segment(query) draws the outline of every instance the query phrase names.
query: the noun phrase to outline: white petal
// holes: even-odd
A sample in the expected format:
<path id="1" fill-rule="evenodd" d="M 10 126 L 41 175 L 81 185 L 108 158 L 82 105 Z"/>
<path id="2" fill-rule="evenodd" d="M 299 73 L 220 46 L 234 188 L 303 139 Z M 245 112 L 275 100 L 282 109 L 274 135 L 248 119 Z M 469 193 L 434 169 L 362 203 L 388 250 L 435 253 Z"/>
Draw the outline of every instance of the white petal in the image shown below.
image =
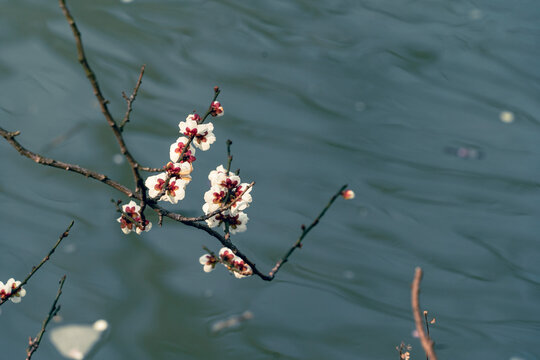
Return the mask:
<path id="1" fill-rule="evenodd" d="M 214 270 L 214 265 L 207 264 L 203 266 L 203 271 L 207 273 L 212 272 L 210 271 Z"/>
<path id="2" fill-rule="evenodd" d="M 176 142 L 172 144 L 171 143 L 170 150 L 170 160 L 173 162 L 177 162 L 179 159 L 180 153 L 179 153 L 175 151 L 177 147 L 177 143 Z"/>
<path id="3" fill-rule="evenodd" d="M 157 197 L 160 192 L 160 190 L 156 190 L 155 187 L 158 183 L 158 179 L 165 180 L 166 180 L 168 174 L 164 173 L 159 173 L 161 174 L 151 176 L 147 178 L 145 182 L 145 186 L 149 189 L 148 190 L 149 197 L 153 199 L 153 198 Z"/>
<path id="4" fill-rule="evenodd" d="M 205 254 L 203 255 L 199 258 L 199 260 L 200 264 L 205 265 L 208 261 L 210 257 L 210 255 L 209 254 Z"/>

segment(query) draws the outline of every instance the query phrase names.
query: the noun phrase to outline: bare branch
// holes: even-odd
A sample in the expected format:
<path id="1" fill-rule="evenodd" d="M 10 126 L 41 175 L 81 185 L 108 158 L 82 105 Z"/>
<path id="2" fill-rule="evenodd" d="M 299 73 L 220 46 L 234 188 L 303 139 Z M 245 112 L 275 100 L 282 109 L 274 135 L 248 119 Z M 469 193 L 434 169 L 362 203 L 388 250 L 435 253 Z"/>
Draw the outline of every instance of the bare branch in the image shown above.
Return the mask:
<path id="1" fill-rule="evenodd" d="M 120 131 L 122 132 L 124 127 L 126 123 L 130 121 L 129 117 L 132 110 L 132 105 L 136 98 L 139 88 L 141 85 L 146 65 L 141 66 L 140 74 L 138 80 L 130 97 L 127 97 L 125 93 L 121 93 L 126 101 L 127 105 L 127 109 L 124 117 L 122 121 L 119 126 Z"/>
<path id="2" fill-rule="evenodd" d="M 423 273 L 421 268 L 417 267 L 415 270 L 415 274 L 411 289 L 411 298 L 412 310 L 415 322 L 416 329 L 418 333 L 422 346 L 425 352 L 427 357 L 432 360 L 438 360 L 436 355 L 433 347 L 434 343 L 426 333 L 424 329 L 423 322 L 420 310 L 419 297 L 420 288 L 420 284 L 422 277 Z"/>
<path id="3" fill-rule="evenodd" d="M 71 28 L 76 43 L 78 59 L 85 72 L 86 75 L 89 80 L 95 95 L 100 105 L 101 110 L 113 133 L 119 145 L 121 152 L 126 158 L 131 167 L 134 180 L 136 186 L 136 190 L 139 194 L 142 202 L 140 207 L 144 207 L 146 199 L 146 192 L 144 187 L 144 183 L 138 171 L 139 164 L 134 158 L 129 151 L 122 136 L 121 130 L 111 114 L 107 106 L 108 102 L 102 94 L 95 74 L 88 63 L 84 50 L 80 33 L 74 19 L 67 7 L 64 0 L 59 0 L 59 5 Z M 142 215 L 143 219 L 144 222 L 144 215 Z M 140 78 L 142 77 L 142 72 Z"/>
<path id="4" fill-rule="evenodd" d="M 6 302 L 10 297 L 15 295 L 30 279 L 50 258 L 50 256 L 54 253 L 56 249 L 65 237 L 66 238 L 69 234 L 69 232 L 75 221 L 72 221 L 65 231 L 61 234 L 56 244 L 52 247 L 48 253 L 37 266 L 34 266 L 31 271 L 21 283 L 15 288 L 11 292 L 11 293 L 0 300 L 0 305 Z"/>
<path id="5" fill-rule="evenodd" d="M 26 360 L 30 360 L 33 354 L 38 348 L 45 332 L 48 324 L 53 317 L 56 316 L 60 309 L 60 305 L 56 305 L 62 293 L 62 289 L 66 278 L 66 274 L 61 278 L 58 291 L 54 301 L 48 315 L 44 320 L 40 331 L 35 338 L 29 338 L 29 345 L 27 349 L 27 356 Z"/>
<path id="6" fill-rule="evenodd" d="M 341 194 L 343 190 L 348 186 L 344 184 L 332 197 L 327 204 L 316 218 L 307 228 L 302 224 L 302 232 L 299 238 L 295 243 L 288 251 L 276 264 L 273 268 L 268 275 L 272 280 L 275 275 L 283 265 L 287 262 L 289 257 L 297 248 L 301 248 L 303 239 L 309 232 L 312 229 L 317 225 L 326 212 L 334 202 Z"/>

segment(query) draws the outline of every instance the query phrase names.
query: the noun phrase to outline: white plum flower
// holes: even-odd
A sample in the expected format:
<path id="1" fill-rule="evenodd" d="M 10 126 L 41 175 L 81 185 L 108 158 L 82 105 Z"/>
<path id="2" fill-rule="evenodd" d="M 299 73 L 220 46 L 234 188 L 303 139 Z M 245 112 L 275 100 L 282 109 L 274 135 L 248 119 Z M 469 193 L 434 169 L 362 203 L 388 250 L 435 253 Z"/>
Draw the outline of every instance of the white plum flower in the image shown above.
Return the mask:
<path id="1" fill-rule="evenodd" d="M 13 290 L 15 290 L 21 283 L 21 281 L 17 281 L 12 278 L 10 278 L 5 285 L 0 280 L 0 299 L 4 300 L 6 298 L 11 295 L 10 300 L 14 303 L 20 303 L 22 298 L 26 295 L 26 290 L 21 287 L 17 292 L 12 295 Z"/>
<path id="2" fill-rule="evenodd" d="M 116 221 L 120 223 L 122 232 L 125 234 L 128 234 L 134 230 L 137 234 L 141 234 L 144 230 L 146 232 L 150 230 L 153 224 L 147 220 L 142 225 L 142 220 L 140 212 L 140 206 L 135 203 L 134 201 L 130 201 L 129 203 L 122 206 L 123 214 Z"/>
<path id="3" fill-rule="evenodd" d="M 229 229 L 231 234 L 234 234 L 240 232 L 245 232 L 247 229 L 247 225 L 246 225 L 249 219 L 247 215 L 248 214 L 242 213 L 244 212 L 239 212 L 235 215 L 226 215 L 226 219 L 223 221 L 226 221 L 229 225 Z"/>
<path id="4" fill-rule="evenodd" d="M 222 247 L 219 252 L 219 256 L 223 262 L 228 263 L 232 262 L 235 256 L 234 252 L 230 249 L 226 247 Z"/>
<path id="5" fill-rule="evenodd" d="M 184 153 L 181 160 L 179 155 L 182 153 L 183 149 L 188 142 L 188 138 L 184 137 L 179 137 L 170 147 L 170 160 L 174 163 L 182 163 L 186 162 L 191 163 L 197 159 L 193 156 L 195 153 L 195 149 L 191 144 L 189 147 Z"/>
<path id="6" fill-rule="evenodd" d="M 214 128 L 212 123 L 204 124 L 200 124 L 197 122 L 201 121 L 200 116 L 196 114 L 190 114 L 186 119 L 186 121 L 179 122 L 180 133 L 188 137 L 193 137 L 192 144 L 203 151 L 209 150 L 211 144 L 216 141 L 216 136 L 212 133 Z"/>
<path id="7" fill-rule="evenodd" d="M 195 113 L 196 114 L 189 114 L 186 119 L 185 121 L 181 121 L 179 124 L 180 133 L 186 136 L 193 136 L 197 134 L 198 132 L 198 123 L 201 119 L 199 115 Z"/>
<path id="8" fill-rule="evenodd" d="M 231 214 L 235 215 L 238 211 L 242 211 L 246 209 L 252 201 L 252 198 L 250 194 L 252 188 L 245 190 L 250 184 L 243 183 L 230 190 L 224 187 L 218 186 L 216 185 L 211 187 L 204 195 L 205 203 L 218 206 L 211 211 L 215 211 L 219 207 L 228 205 L 234 201 L 234 204 L 229 209 Z"/>
<path id="9" fill-rule="evenodd" d="M 212 123 L 208 123 L 206 124 L 202 124 L 198 125 L 198 132 L 195 136 L 193 142 L 194 146 L 204 151 L 208 150 L 212 144 L 216 141 L 216 136 L 212 133 L 214 128 Z"/>
<path id="10" fill-rule="evenodd" d="M 172 177 L 180 178 L 187 182 L 191 181 L 190 175 L 193 170 L 193 167 L 191 163 L 187 162 L 182 163 L 178 163 L 168 162 L 164 168 L 168 175 Z"/>
<path id="11" fill-rule="evenodd" d="M 213 255 L 209 254 L 203 254 L 199 259 L 200 264 L 202 264 L 204 272 L 210 272 L 214 270 L 215 266 L 218 261 Z"/>
<path id="12" fill-rule="evenodd" d="M 247 230 L 247 223 L 249 219 L 247 215 L 243 212 L 239 211 L 233 215 L 227 210 L 221 213 L 217 214 L 206 220 L 207 225 L 212 228 L 218 226 L 223 226 L 223 229 L 226 229 L 227 225 L 231 234 L 235 234 L 239 232 L 243 232 Z M 218 209 L 220 207 L 217 205 L 213 205 L 206 202 L 203 206 L 203 211 L 208 214 Z"/>
<path id="13" fill-rule="evenodd" d="M 224 247 L 219 251 L 219 256 L 223 265 L 227 267 L 237 278 L 241 278 L 252 275 L 253 271 L 251 267 L 243 260 L 238 256 L 236 256 L 232 250 L 228 248 Z"/>
<path id="14" fill-rule="evenodd" d="M 181 179 L 175 177 L 171 177 L 166 173 L 161 173 L 156 175 L 148 177 L 145 182 L 145 186 L 147 187 L 150 198 L 155 198 L 162 193 L 162 195 L 159 200 L 162 201 L 168 201 L 175 205 L 179 200 L 182 200 L 185 196 L 185 189 L 187 182 Z"/>
<path id="15" fill-rule="evenodd" d="M 252 268 L 247 264 L 241 258 L 237 256 L 235 256 L 232 262 L 233 273 L 236 278 L 243 278 L 249 276 L 253 274 Z"/>
<path id="16" fill-rule="evenodd" d="M 215 117 L 216 116 L 221 116 L 225 113 L 224 112 L 222 105 L 218 101 L 214 101 L 211 105 L 211 112 L 210 114 Z"/>

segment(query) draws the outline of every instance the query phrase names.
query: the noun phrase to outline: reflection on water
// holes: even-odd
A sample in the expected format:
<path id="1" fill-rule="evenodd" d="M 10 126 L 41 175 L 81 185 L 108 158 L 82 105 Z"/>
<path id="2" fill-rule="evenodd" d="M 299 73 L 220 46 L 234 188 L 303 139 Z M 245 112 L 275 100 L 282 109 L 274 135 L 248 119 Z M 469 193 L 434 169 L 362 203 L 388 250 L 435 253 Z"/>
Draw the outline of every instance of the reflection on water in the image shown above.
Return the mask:
<path id="1" fill-rule="evenodd" d="M 194 109 L 204 109 L 215 85 L 220 85 L 226 114 L 215 123 L 216 146 L 202 156 L 180 209 L 188 215 L 199 215 L 209 171 L 226 161 L 225 139 L 233 139 L 234 165 L 255 182 L 248 232 L 236 236 L 235 242 L 264 269 L 269 269 L 298 236 L 301 223 L 309 223 L 340 184 L 349 183 L 357 198 L 336 204 L 272 284 L 249 278 L 238 281 L 224 273 L 203 274 L 197 260 L 203 245 L 219 249 L 205 234 L 168 222 L 141 237 L 122 236 L 109 200 L 119 195 L 87 179 L 38 166 L 20 157 L 2 141 L 2 174 L 0 184 L 3 255 L 0 268 L 7 277 L 23 275 L 63 226 L 74 218 L 73 249 L 59 254 L 42 272 L 41 280 L 27 284 L 28 295 L 19 307 L 3 307 L 2 322 L 11 326 L 1 335 L 3 354 L 21 354 L 26 338 L 38 330 L 58 275 L 68 273 L 61 313 L 69 322 L 82 323 L 106 316 L 114 330 L 99 351 L 99 359 L 202 359 L 206 358 L 353 359 L 386 359 L 396 355 L 394 347 L 402 341 L 413 344 L 412 358 L 421 357 L 419 342 L 411 336 L 413 324 L 409 308 L 409 287 L 415 266 L 423 266 L 422 304 L 438 320 L 431 330 L 441 357 L 532 359 L 540 357 L 537 342 L 540 287 L 539 245 L 540 147 L 538 46 L 540 6 L 529 0 L 516 4 L 505 1 L 303 1 L 75 1 L 70 3 L 86 44 L 88 56 L 114 113 L 120 117 L 125 111 L 121 92 L 132 89 L 142 63 L 148 64 L 146 74 L 125 135 L 136 158 L 151 166 L 163 166 L 166 150 L 178 130 L 176 123 Z M 29 0 L 4 3 L 0 15 L 0 127 L 22 131 L 18 141 L 50 156 L 104 172 L 112 178 L 131 185 L 130 174 L 98 109 L 77 60 L 71 33 L 55 2 Z M 209 327 L 249 308 L 257 316 L 236 329 L 210 337 Z M 45 343 L 39 350 L 43 358 L 56 358 L 56 350 Z"/>

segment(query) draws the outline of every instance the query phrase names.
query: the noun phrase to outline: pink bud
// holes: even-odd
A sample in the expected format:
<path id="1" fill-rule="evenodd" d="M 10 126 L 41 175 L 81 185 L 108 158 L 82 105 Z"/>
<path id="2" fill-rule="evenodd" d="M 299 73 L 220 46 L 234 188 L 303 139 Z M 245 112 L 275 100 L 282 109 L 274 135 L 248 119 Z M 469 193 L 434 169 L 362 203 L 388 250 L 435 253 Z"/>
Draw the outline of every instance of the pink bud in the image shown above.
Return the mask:
<path id="1" fill-rule="evenodd" d="M 355 198 L 355 194 L 353 190 L 349 189 L 345 190 L 340 194 L 342 195 L 344 199 L 349 200 L 353 199 Z"/>

